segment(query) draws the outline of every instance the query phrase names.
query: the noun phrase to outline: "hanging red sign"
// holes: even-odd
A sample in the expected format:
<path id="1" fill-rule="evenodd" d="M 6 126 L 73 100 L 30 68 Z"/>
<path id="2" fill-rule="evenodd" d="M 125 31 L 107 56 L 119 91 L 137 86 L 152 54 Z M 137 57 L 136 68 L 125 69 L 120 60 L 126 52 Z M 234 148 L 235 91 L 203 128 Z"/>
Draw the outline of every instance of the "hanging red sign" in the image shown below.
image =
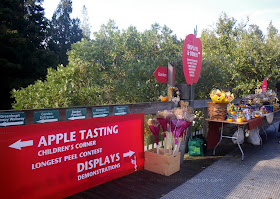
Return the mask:
<path id="1" fill-rule="evenodd" d="M 68 121 L 49 123 L 7 127 L 0 128 L 0 153 L 1 164 L 0 168 L 1 184 L 1 198 L 64 198 L 68 196 L 114 179 L 134 172 L 143 169 L 144 161 L 144 114 L 131 114 L 127 115 L 100 118 Z"/>
<path id="2" fill-rule="evenodd" d="M 184 41 L 182 58 L 184 75 L 186 80 L 187 84 L 191 85 L 198 82 L 200 74 L 202 65 L 202 44 L 200 39 L 196 38 L 194 34 L 189 34 Z"/>
<path id="3" fill-rule="evenodd" d="M 167 83 L 168 81 L 168 68 L 166 67 L 158 66 L 156 70 L 153 72 L 155 73 L 153 73 L 158 82 L 163 83 Z"/>
<path id="4" fill-rule="evenodd" d="M 267 91 L 267 82 L 268 78 L 266 76 L 263 81 L 262 87 L 262 91 Z"/>

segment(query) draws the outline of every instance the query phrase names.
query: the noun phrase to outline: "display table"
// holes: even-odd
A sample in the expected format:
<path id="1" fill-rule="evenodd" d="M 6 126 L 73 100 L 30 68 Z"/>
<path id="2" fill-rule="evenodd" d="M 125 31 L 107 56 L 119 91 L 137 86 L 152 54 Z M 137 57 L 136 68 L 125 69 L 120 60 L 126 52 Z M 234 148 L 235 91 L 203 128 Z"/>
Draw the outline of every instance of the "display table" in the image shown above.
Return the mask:
<path id="1" fill-rule="evenodd" d="M 249 122 L 231 122 L 224 120 L 225 121 L 214 120 L 206 119 L 206 122 L 207 120 L 209 125 L 208 138 L 209 138 L 209 132 L 211 137 L 210 129 L 211 130 L 212 128 L 212 133 L 218 134 L 216 133 L 215 133 L 217 130 L 216 128 L 218 127 L 218 131 L 219 131 L 220 126 L 221 128 L 219 138 L 219 139 L 215 146 L 213 151 L 213 155 L 215 155 L 215 153 L 216 149 L 222 140 L 223 138 L 236 139 L 236 141 L 239 134 L 244 132 L 245 125 L 249 124 L 247 123 Z M 229 136 L 224 135 L 224 124 L 233 124 L 238 126 L 238 130 L 237 137 Z M 244 153 L 239 143 L 237 141 L 237 144 L 242 154 L 242 161 L 244 158 Z M 212 143 L 209 144 L 213 144 L 213 140 L 211 139 L 207 139 L 210 140 L 212 140 Z M 206 147 L 208 148 L 211 146 L 209 145 Z"/>
<path id="2" fill-rule="evenodd" d="M 216 149 L 224 137 L 225 138 L 234 139 L 236 140 L 240 133 L 244 133 L 245 127 L 247 125 L 248 125 L 248 129 L 249 131 L 262 125 L 263 121 L 263 117 L 260 117 L 258 118 L 251 119 L 247 122 L 230 122 L 226 120 L 223 121 L 206 119 L 204 120 L 208 121 L 209 126 L 207 148 L 209 149 L 214 144 L 215 140 L 211 139 L 209 139 L 209 136 L 215 135 L 215 139 L 217 140 L 217 130 L 219 131 L 220 126 L 221 128 L 219 136 L 219 139 L 216 143 L 213 151 L 213 155 L 215 155 L 215 153 Z M 224 125 L 226 124 L 230 124 L 237 125 L 238 128 L 236 137 L 224 135 Z M 242 149 L 240 144 L 237 141 L 237 144 L 241 152 L 242 156 L 242 161 L 244 158 L 244 153 Z M 212 131 L 212 135 L 211 133 Z"/>
<path id="3" fill-rule="evenodd" d="M 263 127 L 269 125 L 273 125 L 275 129 L 276 132 L 277 128 L 274 124 L 280 120 L 280 109 L 277 109 L 270 113 L 263 115 L 262 117 L 251 119 L 247 122 L 241 122 L 243 123 L 237 122 L 230 122 L 225 120 L 223 121 L 214 120 L 206 119 L 204 120 L 208 121 L 208 127 L 207 146 L 207 150 L 214 149 L 213 153 L 215 156 L 215 151 L 217 147 L 220 143 L 223 138 L 231 138 L 236 139 L 236 137 L 228 136 L 224 135 L 224 125 L 229 124 L 237 125 L 238 129 L 238 136 L 240 132 L 244 133 L 245 126 L 249 131 L 253 129 L 261 127 L 267 139 L 267 133 Z M 244 158 L 244 153 L 239 143 L 238 146 L 242 154 L 242 161 Z"/>

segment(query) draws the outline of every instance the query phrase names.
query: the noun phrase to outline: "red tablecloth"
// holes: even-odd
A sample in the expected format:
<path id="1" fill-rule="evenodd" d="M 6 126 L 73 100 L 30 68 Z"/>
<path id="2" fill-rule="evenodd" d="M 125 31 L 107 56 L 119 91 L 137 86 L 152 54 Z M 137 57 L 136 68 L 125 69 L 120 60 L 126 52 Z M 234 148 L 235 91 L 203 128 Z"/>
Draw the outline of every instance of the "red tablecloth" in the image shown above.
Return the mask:
<path id="1" fill-rule="evenodd" d="M 214 148 L 218 142 L 220 138 L 220 134 L 219 129 L 222 125 L 222 123 L 220 122 L 210 122 L 209 120 L 208 124 L 210 125 L 208 125 L 207 148 L 208 150 Z"/>
<path id="2" fill-rule="evenodd" d="M 260 118 L 256 118 L 248 120 L 248 129 L 249 131 L 256 128 L 261 125 L 262 125 L 263 121 L 263 117 L 258 117 Z"/>

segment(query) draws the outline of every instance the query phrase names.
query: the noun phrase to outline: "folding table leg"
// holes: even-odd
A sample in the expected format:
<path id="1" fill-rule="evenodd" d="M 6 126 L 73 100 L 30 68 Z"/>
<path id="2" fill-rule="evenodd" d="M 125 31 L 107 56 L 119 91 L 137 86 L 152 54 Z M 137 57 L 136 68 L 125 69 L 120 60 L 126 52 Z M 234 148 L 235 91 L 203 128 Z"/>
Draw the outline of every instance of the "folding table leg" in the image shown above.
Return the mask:
<path id="1" fill-rule="evenodd" d="M 275 123 L 272 123 L 273 126 L 275 130 L 276 133 L 277 129 L 275 125 Z"/>
<path id="2" fill-rule="evenodd" d="M 237 143 L 238 146 L 241 152 L 242 156 L 242 158 L 240 159 L 244 160 L 244 153 L 239 143 Z"/>
<path id="3" fill-rule="evenodd" d="M 220 138 L 213 151 L 213 155 L 215 155 L 215 152 L 217 147 L 220 143 L 222 139 L 223 135 L 223 122 L 222 124 L 220 134 Z"/>
<path id="4" fill-rule="evenodd" d="M 265 134 L 266 138 L 267 141 L 267 133 L 263 127 L 263 126 L 262 124 L 262 128 Z"/>
<path id="5" fill-rule="evenodd" d="M 239 134 L 244 132 L 244 126 L 242 130 L 239 124 L 238 126 L 238 132 L 237 137 L 239 137 Z M 242 156 L 242 158 L 240 159 L 244 160 L 244 153 L 238 141 L 237 144 L 241 152 Z"/>

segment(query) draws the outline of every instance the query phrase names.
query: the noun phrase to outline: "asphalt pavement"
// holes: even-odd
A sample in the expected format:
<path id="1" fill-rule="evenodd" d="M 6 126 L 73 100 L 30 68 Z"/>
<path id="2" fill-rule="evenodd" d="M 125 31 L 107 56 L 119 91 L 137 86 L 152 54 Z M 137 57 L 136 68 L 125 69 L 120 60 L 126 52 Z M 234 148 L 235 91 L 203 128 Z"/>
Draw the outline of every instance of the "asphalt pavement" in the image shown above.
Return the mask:
<path id="1" fill-rule="evenodd" d="M 273 125 L 266 129 L 268 134 L 267 141 L 263 135 L 263 143 L 261 146 L 257 146 L 250 144 L 246 144 L 242 145 L 245 156 L 243 162 L 241 159 L 241 154 L 238 147 L 230 153 L 214 163 L 198 174 L 170 192 L 162 197 L 162 199 L 188 198 L 201 199 L 242 199 L 259 199 L 280 199 L 280 191 L 279 187 L 280 183 L 280 146 L 279 142 L 280 138 L 280 134 L 278 130 L 279 123 L 275 123 L 276 130 Z"/>

